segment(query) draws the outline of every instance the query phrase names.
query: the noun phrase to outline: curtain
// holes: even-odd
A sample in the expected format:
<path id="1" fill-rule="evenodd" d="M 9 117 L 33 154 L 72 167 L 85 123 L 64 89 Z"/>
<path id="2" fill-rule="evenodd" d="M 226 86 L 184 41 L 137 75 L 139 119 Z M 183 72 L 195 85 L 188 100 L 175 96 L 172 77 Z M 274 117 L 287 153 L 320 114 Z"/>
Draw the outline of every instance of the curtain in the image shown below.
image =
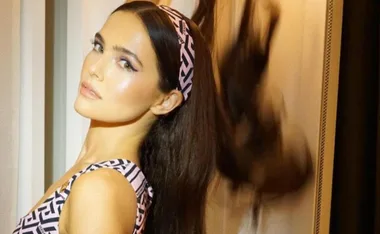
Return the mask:
<path id="1" fill-rule="evenodd" d="M 336 137 L 331 214 L 330 233 L 345 234 L 357 233 L 364 234 L 379 234 L 380 208 L 380 155 L 380 120 L 379 71 L 379 12 L 380 8 L 378 0 L 345 0 L 344 4 L 340 72 Z"/>

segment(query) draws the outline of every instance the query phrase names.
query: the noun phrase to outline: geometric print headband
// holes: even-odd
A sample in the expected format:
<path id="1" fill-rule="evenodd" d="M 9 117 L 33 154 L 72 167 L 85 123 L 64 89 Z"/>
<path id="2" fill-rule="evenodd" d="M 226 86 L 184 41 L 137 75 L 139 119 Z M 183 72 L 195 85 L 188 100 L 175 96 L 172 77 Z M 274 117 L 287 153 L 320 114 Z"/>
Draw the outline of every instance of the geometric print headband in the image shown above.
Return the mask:
<path id="1" fill-rule="evenodd" d="M 175 10 L 169 7 L 160 5 L 159 8 L 165 12 L 166 12 L 173 24 L 175 28 L 177 33 L 180 46 L 180 58 L 179 81 L 179 85 L 178 89 L 180 90 L 183 95 L 185 101 L 187 100 L 191 91 L 192 87 L 192 80 L 194 72 L 194 62 L 195 58 L 194 43 L 193 39 L 190 34 L 190 30 L 183 16 Z"/>

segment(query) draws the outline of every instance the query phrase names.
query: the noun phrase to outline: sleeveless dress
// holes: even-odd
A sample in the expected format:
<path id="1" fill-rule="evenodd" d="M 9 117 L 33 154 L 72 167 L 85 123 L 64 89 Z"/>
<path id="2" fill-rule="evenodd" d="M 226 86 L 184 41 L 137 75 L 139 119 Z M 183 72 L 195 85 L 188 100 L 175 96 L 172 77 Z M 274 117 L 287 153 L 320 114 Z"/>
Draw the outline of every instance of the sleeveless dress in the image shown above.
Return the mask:
<path id="1" fill-rule="evenodd" d="M 148 210 L 152 202 L 153 196 L 153 191 L 142 172 L 135 164 L 128 160 L 120 159 L 116 159 L 93 164 L 75 174 L 68 182 L 67 187 L 64 185 L 58 189 L 37 208 L 29 214 L 21 218 L 13 234 L 59 234 L 59 220 L 62 209 L 69 195 L 74 182 L 82 175 L 96 170 L 102 168 L 108 168 L 113 169 L 121 173 L 131 185 L 136 193 L 137 201 L 137 212 L 135 226 L 132 234 L 142 234 L 144 230 L 145 222 Z"/>

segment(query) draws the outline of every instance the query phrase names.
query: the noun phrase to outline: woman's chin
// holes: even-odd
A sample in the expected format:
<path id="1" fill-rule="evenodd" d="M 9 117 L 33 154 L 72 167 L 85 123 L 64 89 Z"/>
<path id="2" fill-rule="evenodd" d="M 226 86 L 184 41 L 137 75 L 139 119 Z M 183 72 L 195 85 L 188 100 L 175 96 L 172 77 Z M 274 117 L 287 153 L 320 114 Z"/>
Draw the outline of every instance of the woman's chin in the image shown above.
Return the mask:
<path id="1" fill-rule="evenodd" d="M 74 108 L 77 113 L 83 117 L 91 119 L 94 117 L 92 111 L 93 113 L 94 108 L 93 105 L 86 100 L 84 100 L 79 96 L 78 96 L 74 104 Z"/>

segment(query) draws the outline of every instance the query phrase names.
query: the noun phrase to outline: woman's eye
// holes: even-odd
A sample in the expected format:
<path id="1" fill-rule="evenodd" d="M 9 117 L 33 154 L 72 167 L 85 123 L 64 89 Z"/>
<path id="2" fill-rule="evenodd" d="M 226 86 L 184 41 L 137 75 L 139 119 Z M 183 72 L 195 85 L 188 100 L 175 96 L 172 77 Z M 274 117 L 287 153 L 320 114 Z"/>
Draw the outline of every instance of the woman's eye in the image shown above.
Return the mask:
<path id="1" fill-rule="evenodd" d="M 136 69 L 134 69 L 130 62 L 126 60 L 122 59 L 119 63 L 122 68 L 127 70 L 130 71 L 136 71 Z"/>
<path id="2" fill-rule="evenodd" d="M 99 43 L 95 41 L 93 43 L 93 50 L 101 53 L 103 52 L 103 46 Z"/>

